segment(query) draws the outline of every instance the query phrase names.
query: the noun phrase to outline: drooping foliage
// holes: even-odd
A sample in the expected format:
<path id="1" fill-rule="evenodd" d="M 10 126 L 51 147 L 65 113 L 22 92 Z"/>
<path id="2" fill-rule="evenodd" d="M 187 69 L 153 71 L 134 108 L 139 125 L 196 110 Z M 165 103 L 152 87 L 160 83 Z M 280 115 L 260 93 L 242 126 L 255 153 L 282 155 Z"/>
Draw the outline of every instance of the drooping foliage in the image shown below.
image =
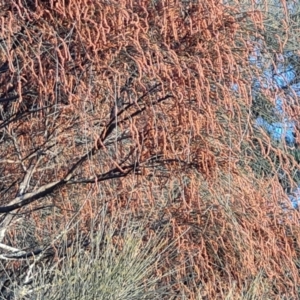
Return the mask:
<path id="1" fill-rule="evenodd" d="M 133 284 L 125 294 L 141 300 L 142 290 L 154 291 L 150 299 L 221 299 L 227 297 L 231 299 L 297 297 L 299 281 L 298 267 L 299 245 L 298 212 L 291 209 L 285 190 L 292 190 L 297 184 L 299 161 L 285 140 L 275 141 L 256 123 L 259 116 L 270 122 L 280 122 L 282 117 L 275 109 L 278 98 L 282 101 L 286 115 L 295 121 L 295 143 L 299 143 L 299 100 L 290 82 L 281 86 L 276 79 L 279 63 L 292 66 L 297 74 L 296 61 L 297 51 L 291 56 L 284 56 L 298 41 L 295 11 L 291 14 L 285 2 L 267 2 L 204 0 L 200 1 L 166 0 L 150 1 L 146 0 L 98 1 L 75 0 L 37 1 L 21 0 L 1 3 L 0 64 L 0 147 L 1 243 L 3 267 L 2 293 L 7 299 L 15 295 L 45 299 L 45 295 L 64 295 L 68 275 L 90 259 L 92 269 L 96 260 L 107 259 L 99 265 L 106 266 L 106 271 L 121 275 L 108 267 L 115 264 L 114 260 L 93 252 L 106 247 L 128 253 L 124 226 L 142 222 L 144 230 L 139 244 L 162 238 L 167 246 L 151 265 L 144 280 L 151 278 L 151 285 Z M 116 230 L 107 239 L 104 232 L 100 240 L 93 230 L 98 226 L 108 226 L 112 219 Z M 89 291 L 93 300 L 91 284 L 105 288 L 96 274 L 80 292 Z M 116 288 L 105 290 L 106 300 L 110 291 L 117 298 L 124 299 L 124 293 L 118 292 L 120 278 L 116 275 Z M 40 282 L 41 274 L 45 275 L 44 283 Z M 163 294 L 156 293 L 164 286 Z M 72 254 L 70 249 L 80 249 Z"/>

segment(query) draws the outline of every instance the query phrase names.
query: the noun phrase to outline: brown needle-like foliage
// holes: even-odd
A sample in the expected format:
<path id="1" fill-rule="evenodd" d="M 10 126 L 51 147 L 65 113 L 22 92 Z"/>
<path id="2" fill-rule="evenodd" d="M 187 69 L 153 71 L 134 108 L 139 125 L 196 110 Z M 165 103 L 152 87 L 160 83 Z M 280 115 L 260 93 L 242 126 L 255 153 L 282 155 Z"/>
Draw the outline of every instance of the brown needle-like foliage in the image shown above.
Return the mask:
<path id="1" fill-rule="evenodd" d="M 274 69 L 289 40 L 288 32 L 292 27 L 286 4 L 276 3 L 283 19 L 272 18 L 286 27 L 271 46 L 267 36 L 268 6 L 257 7 L 249 1 L 239 2 L 214 0 L 191 1 L 175 0 L 122 0 L 116 1 L 88 0 L 20 1 L 0 1 L 0 197 L 0 239 L 2 267 L 1 292 L 7 299 L 25 299 L 42 290 L 49 299 L 72 299 L 70 287 L 56 288 L 68 261 L 66 274 L 90 274 L 81 265 L 93 265 L 102 257 L 109 261 L 109 255 L 101 256 L 97 251 L 110 241 L 113 253 L 124 250 L 126 255 L 130 252 L 126 240 L 131 240 L 135 231 L 133 221 L 144 226 L 135 250 L 158 238 L 165 246 L 146 247 L 150 265 L 132 288 L 143 292 L 119 291 L 120 285 L 112 289 L 113 299 L 270 299 L 294 299 L 298 298 L 299 274 L 298 270 L 299 242 L 298 213 L 291 210 L 284 189 L 294 189 L 299 165 L 283 141 L 276 144 L 254 121 L 258 115 L 274 113 L 276 99 L 280 96 L 290 117 L 299 118 L 298 98 L 267 82 L 264 69 L 273 64 Z M 102 281 L 95 275 L 95 285 L 104 299 L 110 299 L 105 285 L 111 285 L 111 281 Z M 83 291 L 90 290 L 90 300 L 101 297 L 87 286 L 80 289 L 84 299 L 89 299 Z M 101 225 L 105 242 L 99 243 L 96 227 Z M 105 226 L 111 227 L 112 219 L 115 224 L 109 239 L 105 237 Z M 149 261 L 144 254 L 128 258 Z M 131 227 L 129 238 L 121 228 Z M 252 64 L 253 57 L 260 58 L 260 64 Z M 39 282 L 42 273 L 46 278 L 44 283 Z M 102 272 L 95 267 L 93 273 Z M 151 277 L 151 283 L 143 285 Z M 299 132 L 295 133 L 299 143 Z"/>

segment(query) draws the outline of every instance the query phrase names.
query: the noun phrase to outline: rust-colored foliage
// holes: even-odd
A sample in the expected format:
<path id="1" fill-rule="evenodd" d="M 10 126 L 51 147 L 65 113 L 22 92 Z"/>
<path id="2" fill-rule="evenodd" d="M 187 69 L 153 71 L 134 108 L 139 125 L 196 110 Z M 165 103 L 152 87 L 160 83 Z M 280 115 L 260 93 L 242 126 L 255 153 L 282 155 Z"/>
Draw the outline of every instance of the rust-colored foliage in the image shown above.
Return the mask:
<path id="1" fill-rule="evenodd" d="M 299 279 L 297 267 L 299 245 L 298 212 L 282 209 L 278 202 L 285 202 L 285 195 L 276 175 L 280 168 L 289 177 L 298 164 L 287 153 L 285 146 L 276 147 L 266 135 L 255 126 L 255 120 L 251 114 L 252 96 L 250 82 L 260 75 L 260 70 L 249 63 L 249 55 L 253 55 L 258 44 L 252 36 L 259 37 L 264 28 L 262 11 L 240 12 L 238 6 L 226 6 L 218 0 L 188 1 L 152 1 L 146 0 L 92 1 L 80 0 L 32 1 L 20 0 L 16 1 L 2 1 L 0 12 L 1 23 L 0 40 L 1 149 L 0 158 L 0 186 L 2 222 L 0 239 L 18 249 L 28 248 L 32 249 L 47 245 L 53 241 L 59 233 L 76 220 L 81 220 L 82 232 L 89 232 L 89 222 L 95 219 L 102 205 L 108 205 L 110 214 L 123 220 L 127 218 L 143 218 L 152 212 L 145 237 L 154 233 L 159 224 L 168 224 L 170 229 L 164 238 L 175 243 L 157 265 L 157 274 L 172 271 L 161 284 L 170 283 L 170 295 L 185 295 L 187 299 L 222 299 L 231 293 L 233 299 L 238 299 L 252 289 L 256 278 L 261 278 L 255 288 L 261 291 L 264 299 L 279 299 L 281 295 L 297 298 Z M 261 89 L 268 102 L 274 104 L 278 90 Z M 287 113 L 299 116 L 296 104 Z M 72 240 L 72 229 L 67 233 Z"/>

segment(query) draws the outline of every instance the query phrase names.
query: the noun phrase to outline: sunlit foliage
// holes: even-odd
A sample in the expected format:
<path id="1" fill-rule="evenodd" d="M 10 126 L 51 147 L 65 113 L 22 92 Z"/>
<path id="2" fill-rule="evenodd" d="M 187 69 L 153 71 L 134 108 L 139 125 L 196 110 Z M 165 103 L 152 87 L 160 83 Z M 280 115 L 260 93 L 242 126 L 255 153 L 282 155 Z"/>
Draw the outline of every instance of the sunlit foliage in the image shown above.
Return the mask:
<path id="1" fill-rule="evenodd" d="M 0 167 L 1 223 L 0 234 L 3 283 L 0 291 L 9 300 L 16 295 L 30 300 L 37 286 L 46 294 L 55 286 L 57 295 L 72 295 L 67 292 L 83 273 L 88 276 L 82 265 L 97 258 L 89 267 L 94 275 L 104 266 L 109 271 L 118 259 L 98 254 L 99 236 L 93 234 L 95 228 L 114 225 L 115 235 L 109 231 L 103 247 L 128 256 L 128 263 L 133 259 L 143 259 L 149 244 L 158 245 L 145 261 L 144 279 L 133 275 L 122 261 L 121 265 L 140 289 L 126 294 L 120 282 L 124 275 L 119 269 L 116 275 L 115 299 L 136 299 L 148 290 L 150 299 L 281 299 L 297 298 L 299 283 L 299 235 L 298 212 L 292 209 L 285 191 L 296 187 L 299 161 L 285 141 L 273 141 L 270 135 L 256 123 L 258 117 L 268 117 L 268 122 L 280 122 L 280 115 L 275 113 L 276 100 L 280 97 L 287 116 L 296 120 L 295 140 L 299 143 L 299 99 L 291 87 L 281 86 L 268 72 L 276 70 L 279 63 L 288 64 L 283 55 L 300 42 L 295 21 L 296 14 L 290 14 L 286 2 L 203 0 L 199 1 L 167 0 L 156 1 L 142 0 L 67 0 L 43 1 L 20 0 L 16 1 L 1 1 L 0 50 Z M 105 276 L 91 276 L 80 292 L 94 291 L 90 286 L 102 287 L 105 296 Z M 128 250 L 132 242 L 142 254 L 130 256 Z M 143 224 L 143 232 L 135 236 L 134 223 Z M 66 286 L 68 276 L 75 276 L 75 281 Z M 93 300 L 102 291 L 96 288 Z M 80 249 L 70 256 L 71 249 Z M 142 268 L 138 261 L 133 268 Z M 128 224 L 128 234 L 122 230 Z M 269 12 L 276 7 L 276 15 Z M 152 283 L 143 285 L 151 277 Z M 105 240 L 105 230 L 101 238 Z"/>

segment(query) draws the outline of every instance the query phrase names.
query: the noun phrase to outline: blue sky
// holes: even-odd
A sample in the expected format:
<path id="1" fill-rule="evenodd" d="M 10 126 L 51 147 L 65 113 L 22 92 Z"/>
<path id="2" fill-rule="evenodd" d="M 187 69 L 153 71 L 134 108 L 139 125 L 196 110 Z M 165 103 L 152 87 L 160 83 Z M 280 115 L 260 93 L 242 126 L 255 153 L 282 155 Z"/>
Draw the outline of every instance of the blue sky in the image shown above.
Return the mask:
<path id="1" fill-rule="evenodd" d="M 274 50 L 273 46 L 276 45 L 276 39 L 268 41 L 256 39 L 257 46 L 250 55 L 249 60 L 255 67 L 265 69 L 262 79 L 253 80 L 253 95 L 255 95 L 255 89 L 265 88 L 280 89 L 283 91 L 282 96 L 289 95 L 289 99 L 299 98 L 300 96 L 300 79 L 297 85 L 297 79 L 300 75 L 300 68 L 299 66 L 298 75 L 292 64 L 286 61 L 293 61 L 294 64 L 300 63 L 298 38 L 292 34 L 289 37 L 289 29 L 279 32 L 287 38 L 284 43 L 285 50 L 283 54 L 271 52 L 262 54 L 259 48 L 267 46 Z M 299 30 L 299 23 L 291 18 L 300 14 L 300 10 L 299 1 L 292 1 L 270 0 L 268 1 L 256 0 L 254 1 L 238 1 L 240 6 L 247 10 L 253 6 L 258 10 L 262 9 L 264 11 L 268 10 L 272 22 L 265 23 L 266 29 L 270 28 L 272 32 L 276 33 L 276 30 L 282 29 L 282 21 L 286 16 L 282 4 L 291 13 L 288 26 L 295 27 L 291 30 Z M 279 116 L 282 121 L 270 123 L 261 116 L 256 119 L 256 124 L 265 130 L 273 140 L 286 142 L 288 146 L 292 147 L 296 144 L 294 135 L 296 128 L 295 120 L 290 119 L 285 113 L 282 103 L 285 99 L 278 97 L 276 100 L 276 107 L 274 113 Z M 294 208 L 300 207 L 300 184 L 292 193 L 288 195 Z M 223 0 L 224 4 L 237 5 L 237 2 L 229 0 Z M 238 86 L 232 85 L 234 91 L 238 92 Z M 276 68 L 272 59 L 276 56 Z M 296 99 L 294 104 L 300 100 Z M 291 93 L 291 88 L 294 92 L 294 94 Z"/>
<path id="2" fill-rule="evenodd" d="M 261 117 L 256 118 L 256 124 L 266 130 L 273 140 L 280 141 L 285 140 L 288 146 L 294 146 L 295 142 L 295 121 L 288 118 L 284 111 L 282 103 L 283 100 L 279 96 L 276 100 L 276 112 L 282 116 L 282 122 L 269 123 Z M 265 75 L 267 79 L 273 80 L 273 84 L 280 88 L 288 86 L 294 90 L 295 94 L 299 96 L 299 84 L 292 84 L 296 78 L 295 72 L 293 71 L 293 67 L 288 65 L 289 66 L 282 67 L 278 66 L 276 74 L 280 75 L 272 75 L 270 70 L 266 71 Z M 288 196 L 291 201 L 293 208 L 297 209 L 300 205 L 300 184 L 297 188 L 292 191 Z"/>
<path id="3" fill-rule="evenodd" d="M 257 46 L 249 57 L 249 62 L 259 68 L 266 68 L 263 74 L 263 78 L 258 79 L 253 81 L 254 96 L 256 89 L 264 88 L 278 90 L 278 88 L 283 91 L 282 96 L 289 95 L 290 100 L 300 96 L 300 79 L 297 85 L 297 77 L 299 76 L 291 63 L 287 63 L 287 61 L 293 61 L 294 64 L 299 58 L 295 51 L 285 51 L 285 53 L 277 56 L 276 68 L 272 62 L 260 52 L 260 44 L 258 41 Z M 277 96 L 276 101 L 276 105 L 274 113 L 279 116 L 280 122 L 275 122 L 271 123 L 262 117 L 260 115 L 256 120 L 256 124 L 265 130 L 273 140 L 280 141 L 285 141 L 289 147 L 294 147 L 296 142 L 294 134 L 296 129 L 296 122 L 288 117 L 284 110 L 283 101 L 287 101 L 286 100 Z M 288 196 L 291 201 L 293 207 L 296 208 L 300 207 L 300 185 L 290 193 Z M 294 94 L 290 93 L 293 88 Z M 232 88 L 236 90 L 235 87 Z"/>

